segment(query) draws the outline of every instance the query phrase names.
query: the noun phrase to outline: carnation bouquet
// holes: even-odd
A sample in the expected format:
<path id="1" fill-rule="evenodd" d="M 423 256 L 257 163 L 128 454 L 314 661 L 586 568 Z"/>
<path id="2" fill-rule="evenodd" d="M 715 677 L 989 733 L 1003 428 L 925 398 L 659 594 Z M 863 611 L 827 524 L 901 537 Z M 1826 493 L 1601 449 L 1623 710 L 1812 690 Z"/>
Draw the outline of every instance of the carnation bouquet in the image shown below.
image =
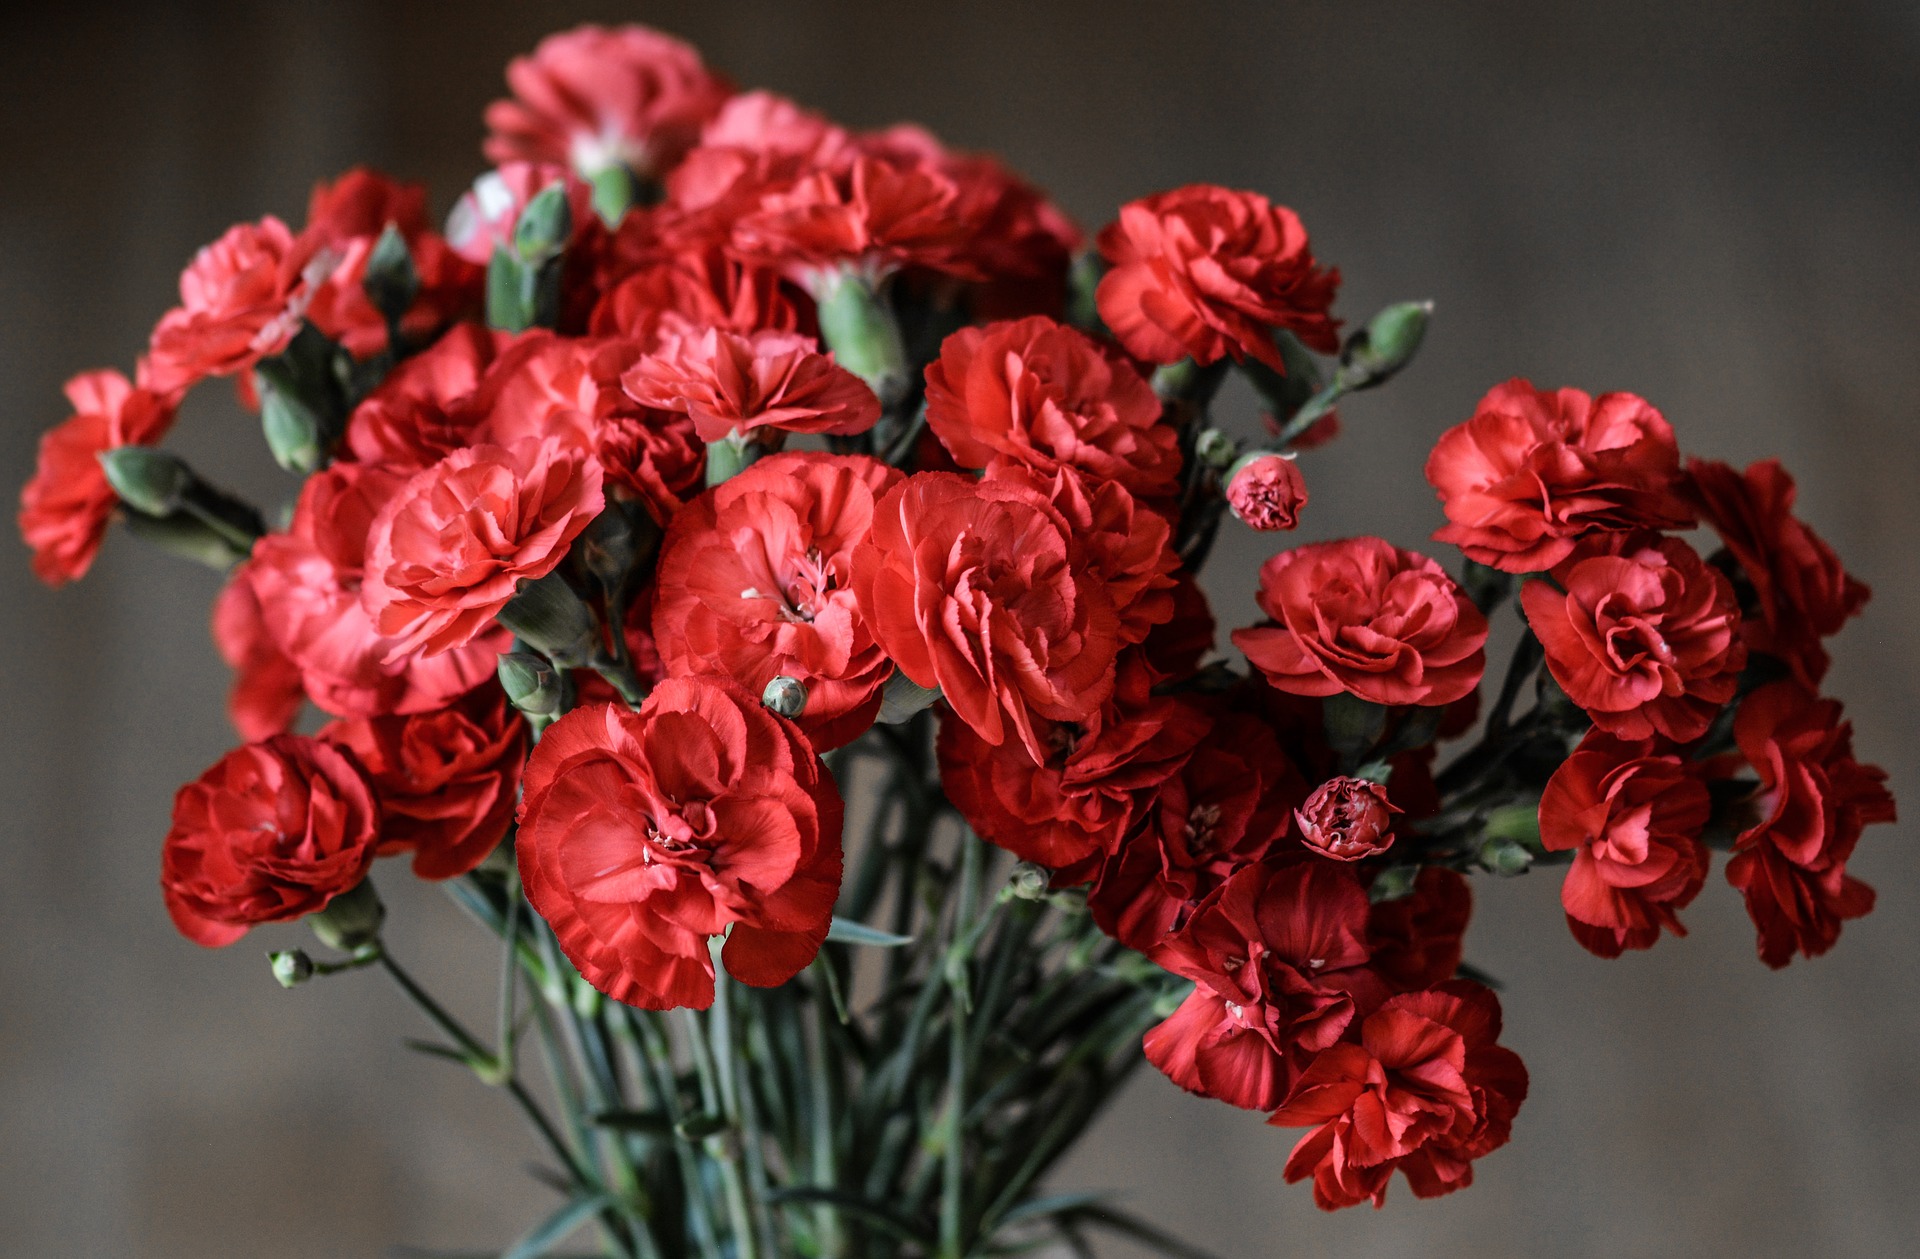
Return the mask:
<path id="1" fill-rule="evenodd" d="M 274 939 L 270 974 L 286 987 L 378 970 L 419 1007 L 429 1033 L 411 1045 L 499 1090 L 538 1134 L 556 1205 L 505 1252 L 526 1259 L 582 1238 L 627 1259 L 1005 1255 L 1119 1235 L 1170 1256 L 1199 1253 L 1103 1196 L 1049 1186 L 1049 1173 L 1139 1065 L 1294 1133 L 1274 1162 L 1326 1209 L 1383 1202 L 1396 1171 L 1419 1198 L 1454 1192 L 1508 1139 L 1529 1087 L 1489 980 L 1462 960 L 1472 877 L 1556 867 L 1567 929 L 1603 958 L 1676 934 L 1719 849 L 1770 967 L 1825 952 L 1874 896 L 1846 867 L 1865 825 L 1894 818 L 1882 771 L 1856 760 L 1839 703 L 1822 695 L 1826 644 L 1868 597 L 1794 507 L 1786 471 L 1683 458 L 1668 420 L 1635 394 L 1500 383 L 1426 457 L 1452 566 L 1372 536 L 1276 548 L 1257 576 L 1262 620 L 1220 638 L 1197 579 L 1222 528 L 1288 532 L 1307 508 L 1311 449 L 1337 436 L 1343 406 L 1411 362 L 1433 307 L 1401 302 L 1345 329 L 1300 217 L 1256 192 L 1194 184 L 1134 200 L 1090 240 L 1034 186 L 911 125 L 855 133 L 769 92 L 737 90 L 680 41 L 643 28 L 578 28 L 509 65 L 510 97 L 488 108 L 487 170 L 435 229 L 420 189 L 360 168 L 317 186 L 300 229 L 271 216 L 236 226 L 193 258 L 135 369 L 77 375 L 20 506 L 36 573 L 55 585 L 83 576 L 113 522 L 164 551 L 229 573 L 211 614 L 241 745 L 178 793 L 158 862 L 166 908 L 182 935 L 213 948 L 301 919 L 312 935 Z M 471 964 L 499 976 L 494 1009 L 449 1010 L 389 948 L 375 877 L 439 883 L 475 920 Z M 244 502 L 160 447 L 188 389 L 228 379 L 290 477 L 284 504 Z M 1234 373 L 1260 402 L 1258 423 L 1218 401 Z M 1490 622 L 1506 619 L 1517 645 L 1489 671 Z"/>

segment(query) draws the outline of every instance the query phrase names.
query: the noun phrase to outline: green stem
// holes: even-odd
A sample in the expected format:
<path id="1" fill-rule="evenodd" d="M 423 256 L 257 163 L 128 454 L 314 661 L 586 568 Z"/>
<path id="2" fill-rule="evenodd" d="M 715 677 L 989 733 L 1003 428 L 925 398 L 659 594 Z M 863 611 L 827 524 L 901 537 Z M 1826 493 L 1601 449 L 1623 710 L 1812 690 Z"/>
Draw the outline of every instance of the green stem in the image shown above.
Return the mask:
<path id="1" fill-rule="evenodd" d="M 952 951 L 947 960 L 947 980 L 952 993 L 950 1016 L 947 1091 L 948 1129 L 944 1159 L 940 1222 L 940 1259 L 964 1259 L 963 1228 L 966 1159 L 965 1142 L 966 1095 L 968 1080 L 968 1018 L 971 999 L 966 977 L 980 873 L 981 843 L 969 830 L 962 833 L 958 898 L 952 933 Z"/>

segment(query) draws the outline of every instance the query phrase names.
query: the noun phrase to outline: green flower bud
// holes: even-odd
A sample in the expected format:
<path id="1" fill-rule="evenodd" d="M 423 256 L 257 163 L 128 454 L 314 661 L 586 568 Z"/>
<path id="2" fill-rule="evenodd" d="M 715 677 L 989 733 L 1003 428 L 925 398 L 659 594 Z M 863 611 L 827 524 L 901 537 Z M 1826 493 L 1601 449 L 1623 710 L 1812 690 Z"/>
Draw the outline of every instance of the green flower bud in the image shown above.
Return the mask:
<path id="1" fill-rule="evenodd" d="M 513 247 L 520 260 L 529 263 L 539 263 L 555 257 L 565 249 L 572 232 L 571 210 L 568 199 L 566 180 L 556 180 L 533 197 L 522 210 L 514 229 Z"/>
<path id="2" fill-rule="evenodd" d="M 1510 877 L 1525 873 L 1533 863 L 1533 855 L 1525 846 L 1510 839 L 1498 837 L 1490 837 L 1483 842 L 1477 854 L 1477 858 L 1481 866 L 1491 872 L 1504 877 Z"/>
<path id="3" fill-rule="evenodd" d="M 581 667 L 591 658 L 598 643 L 593 615 L 557 570 L 538 580 L 521 580 L 516 595 L 497 613 L 498 622 L 558 665 L 565 667 Z"/>
<path id="4" fill-rule="evenodd" d="M 311 958 L 301 949 L 271 951 L 267 954 L 274 979 L 283 987 L 290 989 L 310 979 L 315 973 L 315 966 Z"/>
<path id="5" fill-rule="evenodd" d="M 1239 454 L 1238 443 L 1218 428 L 1207 428 L 1197 436 L 1194 450 L 1196 458 L 1210 467 L 1222 469 L 1232 466 Z"/>
<path id="6" fill-rule="evenodd" d="M 887 303 L 867 278 L 848 267 L 823 275 L 813 286 L 821 337 L 837 364 L 864 380 L 887 408 L 895 407 L 904 398 L 912 381 L 900 327 Z"/>
<path id="7" fill-rule="evenodd" d="M 1372 903 L 1382 903 L 1401 899 L 1413 892 L 1420 867 L 1411 865 L 1388 866 L 1379 871 L 1369 889 L 1369 898 Z"/>
<path id="8" fill-rule="evenodd" d="M 390 325 L 397 325 L 411 307 L 421 288 L 421 281 L 404 237 L 396 225 L 389 221 L 367 259 L 362 282 L 363 293 Z"/>
<path id="9" fill-rule="evenodd" d="M 377 941 L 384 921 L 385 911 L 371 880 L 364 880 L 353 889 L 336 897 L 320 912 L 309 917 L 308 921 L 316 937 L 330 948 L 350 952 Z"/>
<path id="10" fill-rule="evenodd" d="M 769 710 L 782 717 L 795 720 L 803 714 L 808 698 L 806 686 L 797 679 L 784 675 L 779 675 L 770 680 L 763 691 L 761 702 Z"/>
<path id="11" fill-rule="evenodd" d="M 152 447 L 129 445 L 103 451 L 98 457 L 108 483 L 127 506 L 150 517 L 164 517 L 180 508 L 196 479 L 185 463 L 176 456 Z"/>
<path id="12" fill-rule="evenodd" d="M 1397 303 L 1382 310 L 1358 333 L 1349 340 L 1342 354 L 1342 375 L 1349 389 L 1367 388 L 1383 382 L 1409 363 L 1422 342 L 1433 308 L 1432 301 Z"/>
<path id="13" fill-rule="evenodd" d="M 262 429 L 266 442 L 276 461 L 282 468 L 297 475 L 309 475 L 324 465 L 326 458 L 322 426 L 318 416 L 295 396 L 274 388 L 263 381 L 260 388 Z"/>
<path id="14" fill-rule="evenodd" d="M 520 711 L 530 716 L 542 717 L 557 715 L 562 700 L 562 684 L 559 675 L 545 659 L 531 653 L 511 652 L 501 656 L 497 663 L 497 676 L 511 704 Z"/>
<path id="15" fill-rule="evenodd" d="M 595 171 L 589 179 L 592 189 L 592 206 L 608 230 L 617 229 L 627 213 L 637 200 L 637 182 L 632 171 L 623 164 L 615 163 Z"/>
<path id="16" fill-rule="evenodd" d="M 1051 882 L 1051 874 L 1046 868 L 1033 863 L 1023 861 L 1015 865 L 1010 874 L 1007 887 L 1009 894 L 1016 898 L 1028 900 L 1041 900 L 1048 894 Z"/>

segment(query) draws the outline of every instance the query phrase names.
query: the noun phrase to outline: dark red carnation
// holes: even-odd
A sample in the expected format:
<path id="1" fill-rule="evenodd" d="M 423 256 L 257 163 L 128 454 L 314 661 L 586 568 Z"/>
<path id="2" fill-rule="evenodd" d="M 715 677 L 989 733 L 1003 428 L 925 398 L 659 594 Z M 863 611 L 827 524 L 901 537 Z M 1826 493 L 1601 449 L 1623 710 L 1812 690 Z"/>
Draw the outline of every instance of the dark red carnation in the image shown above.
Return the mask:
<path id="1" fill-rule="evenodd" d="M 1281 1103 L 1298 1072 L 1387 996 L 1385 987 L 1366 966 L 1367 896 L 1348 868 L 1311 860 L 1285 865 L 1251 864 L 1232 876 L 1196 908 L 1185 926 L 1153 952 L 1154 961 L 1198 985 L 1171 1017 L 1145 1034 L 1146 1058 L 1184 1089 L 1249 1109 L 1269 1109 Z"/>
<path id="2" fill-rule="evenodd" d="M 1548 850 L 1576 853 L 1560 890 L 1572 934 L 1593 953 L 1615 958 L 1625 949 L 1651 948 L 1664 928 L 1678 935 L 1686 934 L 1674 911 L 1690 903 L 1704 882 L 1708 861 L 1701 837 L 1710 816 L 1710 802 L 1704 782 L 1679 755 L 1656 755 L 1652 742 L 1628 743 L 1594 730 L 1551 776 L 1539 805 L 1541 843 Z"/>
<path id="3" fill-rule="evenodd" d="M 803 433 L 852 434 L 870 429 L 880 416 L 879 400 L 860 379 L 834 363 L 808 336 L 772 331 L 744 334 L 714 328 L 664 335 L 658 348 L 641 358 L 621 380 L 628 394 L 642 405 L 687 414 L 701 439 L 710 442 L 764 427 Z"/>
<path id="4" fill-rule="evenodd" d="M 708 677 L 664 680 L 637 712 L 612 704 L 577 708 L 546 729 L 527 766 L 516 851 L 527 895 L 582 975 L 600 991 L 641 1008 L 707 1007 L 714 997 L 710 938 L 726 933 L 721 959 L 734 977 L 758 987 L 784 983 L 812 960 L 825 938 L 840 880 L 842 805 L 832 780 L 802 735 L 732 683 Z"/>
<path id="5" fill-rule="evenodd" d="M 1406 991 L 1432 987 L 1454 977 L 1461 963 L 1463 936 L 1471 918 L 1472 896 L 1468 881 L 1458 872 L 1438 866 L 1422 866 L 1410 894 L 1372 905 L 1367 933 L 1373 953 L 1372 966 L 1395 990 Z"/>
<path id="6" fill-rule="evenodd" d="M 226 705 L 231 722 L 245 741 L 258 741 L 290 729 L 307 699 L 299 665 L 286 655 L 270 632 L 255 590 L 241 568 L 223 588 L 212 606 L 211 631 L 217 650 L 235 674 Z"/>
<path id="7" fill-rule="evenodd" d="M 1456 583 L 1432 560 L 1374 537 L 1305 545 L 1270 558 L 1262 567 L 1259 604 L 1274 623 L 1234 631 L 1232 639 L 1277 689 L 1302 696 L 1327 696 L 1344 691 L 1377 704 L 1449 705 L 1477 687 L 1485 664 L 1486 620 Z"/>
<path id="8" fill-rule="evenodd" d="M 1742 622 L 1741 632 L 1750 649 L 1785 661 L 1802 684 L 1816 689 L 1830 662 L 1821 640 L 1832 635 L 1869 600 L 1870 588 L 1847 573 L 1831 547 L 1794 514 L 1795 484 L 1776 459 L 1753 463 L 1743 474 L 1723 463 L 1693 459 L 1687 464 L 1694 499 L 1753 587 L 1756 606 Z"/>
<path id="9" fill-rule="evenodd" d="M 74 414 L 41 437 L 34 476 L 22 490 L 18 522 L 23 539 L 33 551 L 32 567 L 37 577 L 56 587 L 86 574 L 96 556 L 118 500 L 99 462 L 99 455 L 124 445 L 149 445 L 160 441 L 173 422 L 176 407 L 171 399 L 133 382 L 115 370 L 85 372 L 70 379 L 63 388 Z"/>
<path id="10" fill-rule="evenodd" d="M 1456 980 L 1427 991 L 1391 997 L 1360 1024 L 1358 1043 L 1344 1042 L 1325 1051 L 1308 1067 L 1269 1122 L 1282 1126 L 1315 1125 L 1292 1150 L 1284 1173 L 1289 1183 L 1312 1177 L 1316 1204 L 1329 1211 L 1370 1200 L 1383 1205 L 1388 1181 L 1396 1169 L 1404 1172 L 1416 1197 L 1438 1197 L 1472 1183 L 1472 1161 L 1505 1144 L 1529 1083 L 1525 1067 L 1514 1053 L 1496 1044 L 1502 1026 L 1498 998 L 1479 985 Z"/>
<path id="11" fill-rule="evenodd" d="M 1774 968 L 1785 966 L 1796 952 L 1809 958 L 1823 954 L 1837 941 L 1843 921 L 1869 913 L 1874 903 L 1874 890 L 1846 873 L 1846 866 L 1866 824 L 1895 821 L 1895 803 L 1885 786 L 1886 772 L 1853 759 L 1851 723 L 1842 720 L 1840 705 L 1789 681 L 1760 688 L 1742 702 L 1733 727 L 1740 751 L 1760 776 L 1758 804 L 1763 820 L 1739 836 L 1726 871 L 1728 881 L 1741 891 L 1758 930 L 1761 959 Z"/>
<path id="12" fill-rule="evenodd" d="M 1180 467 L 1176 430 L 1162 421 L 1162 404 L 1139 373 L 1078 331 L 1041 316 L 957 331 L 944 342 L 940 358 L 927 368 L 927 422 L 961 466 L 982 469 L 1012 463 L 1048 476 L 1061 467 L 1073 468 L 1099 481 L 1114 481 L 1143 498 L 1165 497 L 1177 490 Z"/>
<path id="13" fill-rule="evenodd" d="M 1339 282 L 1339 271 L 1321 268 L 1313 257 L 1306 232 L 1295 212 L 1258 194 L 1205 185 L 1190 185 L 1128 203 L 1098 237 L 1099 250 L 1112 267 L 1097 288 L 1100 317 L 1133 355 L 1148 362 L 1170 364 L 1188 357 L 1205 365 L 1230 354 L 1237 362 L 1249 355 L 1278 371 L 1286 370 L 1273 337 L 1275 330 L 1292 331 L 1306 346 L 1329 354 L 1338 348 L 1338 322 L 1328 314 Z"/>
<path id="14" fill-rule="evenodd" d="M 1679 539 L 1616 536 L 1591 544 L 1556 573 L 1561 589 L 1543 580 L 1528 581 L 1520 593 L 1527 622 L 1541 643 L 1552 677 L 1600 728 L 1628 740 L 1648 739 L 1658 733 L 1680 743 L 1704 734 L 1720 707 L 1733 697 L 1747 651 L 1738 634 L 1739 614 L 1730 582 Z"/>
<path id="15" fill-rule="evenodd" d="M 1113 691 L 1119 625 L 1105 585 L 1086 571 L 1080 550 L 1057 509 L 1030 488 L 945 474 L 919 474 L 893 490 L 877 505 L 873 533 L 855 553 L 854 582 L 858 600 L 875 638 L 913 682 L 940 691 L 957 714 L 987 743 L 998 746 L 1012 732 L 1035 762 L 1045 761 L 1049 752 L 1035 721 L 1083 722 L 1092 717 Z"/>
<path id="16" fill-rule="evenodd" d="M 425 879 L 445 879 L 466 873 L 484 861 L 504 836 L 514 816 L 521 775 L 528 751 L 527 723 L 507 705 L 500 689 L 484 686 L 448 708 L 422 714 L 333 721 L 318 736 L 353 753 L 367 775 L 382 809 L 379 855 L 413 852 L 412 872 Z"/>
<path id="17" fill-rule="evenodd" d="M 1694 518 L 1680 495 L 1679 453 L 1671 427 L 1656 409 L 1636 395 L 1616 391 L 1595 398 L 1578 389 L 1539 390 L 1520 378 L 1494 388 L 1481 401 L 1473 417 L 1442 435 L 1427 461 L 1426 476 L 1437 492 L 1449 521 L 1434 537 L 1458 545 L 1470 559 L 1511 572 L 1541 572 L 1563 561 L 1582 537 L 1595 533 L 1687 527 Z"/>
<path id="18" fill-rule="evenodd" d="M 797 722 L 818 750 L 841 746 L 871 726 L 893 665 L 872 637 L 851 586 L 852 553 L 871 527 L 876 501 L 902 480 L 900 473 L 869 457 L 810 454 L 770 455 L 691 502 L 674 517 L 659 557 L 652 622 L 667 670 L 674 676 L 707 673 L 730 677 L 756 695 L 776 676 L 791 676 L 806 685 L 808 701 Z"/>
<path id="19" fill-rule="evenodd" d="M 278 735 L 234 750 L 176 795 L 172 826 L 164 845 L 161 883 L 170 916 L 183 936 L 211 948 L 233 943 L 258 923 L 292 920 L 317 911 L 362 881 L 375 855 L 380 819 L 377 802 L 363 773 L 349 756 L 325 742 L 297 735 Z"/>
<path id="20" fill-rule="evenodd" d="M 1368 780 L 1342 776 L 1322 782 L 1293 814 L 1303 842 L 1309 850 L 1339 861 L 1355 861 L 1379 855 L 1393 845 L 1392 816 L 1402 811 L 1389 801 L 1385 786 Z"/>

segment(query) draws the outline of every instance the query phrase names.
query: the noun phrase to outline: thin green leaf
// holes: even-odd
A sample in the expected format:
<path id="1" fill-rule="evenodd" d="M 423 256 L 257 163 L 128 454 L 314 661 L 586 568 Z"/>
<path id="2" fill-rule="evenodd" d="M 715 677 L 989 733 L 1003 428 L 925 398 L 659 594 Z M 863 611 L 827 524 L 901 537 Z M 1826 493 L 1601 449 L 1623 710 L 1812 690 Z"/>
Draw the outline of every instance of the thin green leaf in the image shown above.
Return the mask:
<path id="1" fill-rule="evenodd" d="M 500 1259 L 535 1259 L 549 1255 L 552 1247 L 569 1235 L 609 1204 L 610 1198 L 605 1194 L 594 1194 L 575 1199 L 565 1204 L 507 1251 Z"/>
<path id="2" fill-rule="evenodd" d="M 674 1121 L 661 1111 L 607 1110 L 595 1113 L 591 1117 L 593 1124 L 620 1131 L 660 1136 L 671 1136 L 674 1131 Z"/>
<path id="3" fill-rule="evenodd" d="M 1100 1205 L 1112 1192 L 1095 1190 L 1064 1193 L 1030 1200 L 1011 1209 L 1000 1220 L 999 1227 L 1009 1227 L 1054 1215 L 1073 1212 Z"/>
<path id="4" fill-rule="evenodd" d="M 816 1203 L 829 1205 L 848 1215 L 861 1219 L 901 1240 L 932 1248 L 933 1238 L 910 1220 L 883 1206 L 853 1194 L 826 1188 L 799 1186 L 774 1190 L 766 1196 L 769 1203 Z"/>
<path id="5" fill-rule="evenodd" d="M 1073 1213 L 1077 1221 L 1101 1227 L 1131 1239 L 1173 1259 L 1218 1259 L 1212 1253 L 1178 1239 L 1133 1215 L 1116 1208 L 1095 1206 Z"/>
<path id="6" fill-rule="evenodd" d="M 915 939 L 911 936 L 899 935 L 885 931 L 854 921 L 833 916 L 827 938 L 827 942 L 887 948 L 894 948 L 912 944 Z"/>

